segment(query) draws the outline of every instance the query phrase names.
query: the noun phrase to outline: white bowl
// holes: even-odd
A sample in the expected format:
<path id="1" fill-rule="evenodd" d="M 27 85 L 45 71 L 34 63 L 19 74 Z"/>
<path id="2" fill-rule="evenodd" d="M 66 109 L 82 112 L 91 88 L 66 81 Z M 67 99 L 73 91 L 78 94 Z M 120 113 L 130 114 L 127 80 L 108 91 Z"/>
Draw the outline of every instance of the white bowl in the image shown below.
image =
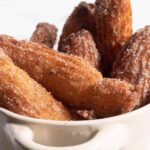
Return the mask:
<path id="1" fill-rule="evenodd" d="M 16 114 L 4 109 L 0 108 L 0 118 L 3 123 L 3 127 L 6 133 L 10 138 L 12 143 L 16 146 L 23 147 L 32 150 L 84 150 L 82 149 L 91 150 L 101 150 L 99 149 L 108 150 L 149 150 L 150 148 L 150 117 L 149 118 L 150 112 L 150 105 L 146 106 L 132 112 L 122 115 L 114 117 L 104 119 L 100 119 L 91 121 L 54 121 L 38 119 L 31 118 L 23 116 Z"/>

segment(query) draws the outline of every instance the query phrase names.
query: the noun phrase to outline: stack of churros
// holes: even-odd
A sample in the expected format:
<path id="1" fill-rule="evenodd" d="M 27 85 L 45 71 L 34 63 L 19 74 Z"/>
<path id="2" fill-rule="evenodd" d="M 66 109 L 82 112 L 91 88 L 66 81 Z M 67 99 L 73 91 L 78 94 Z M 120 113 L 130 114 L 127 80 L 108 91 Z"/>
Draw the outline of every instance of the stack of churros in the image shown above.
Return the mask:
<path id="1" fill-rule="evenodd" d="M 150 102 L 150 55 L 150 25 L 144 28 L 132 35 L 132 13 L 130 0 L 96 0 L 95 4 L 89 4 L 85 2 L 81 2 L 73 11 L 65 23 L 59 43 L 58 47 L 58 51 L 52 49 L 57 37 L 57 29 L 54 25 L 47 23 L 39 23 L 30 40 L 19 40 L 7 35 L 0 35 L 0 106 L 13 112 L 30 117 L 57 120 L 71 120 L 94 119 L 109 117 L 129 112 L 134 110 Z"/>

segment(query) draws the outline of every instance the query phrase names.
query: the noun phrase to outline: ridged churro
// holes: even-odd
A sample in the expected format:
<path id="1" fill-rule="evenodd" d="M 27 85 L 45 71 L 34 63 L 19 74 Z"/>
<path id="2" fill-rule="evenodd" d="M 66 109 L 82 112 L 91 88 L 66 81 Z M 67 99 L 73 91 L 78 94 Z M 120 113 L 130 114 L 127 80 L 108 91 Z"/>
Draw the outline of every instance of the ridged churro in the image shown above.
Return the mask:
<path id="1" fill-rule="evenodd" d="M 27 71 L 30 76 L 47 88 L 47 90 L 52 92 L 56 97 L 67 105 L 80 109 L 84 110 L 89 110 L 93 109 L 98 117 L 106 117 L 116 115 L 127 112 L 132 110 L 139 104 L 138 93 L 134 87 L 128 83 L 123 81 L 110 79 L 103 79 L 102 74 L 93 67 L 88 63 L 82 59 L 75 56 L 63 54 L 38 44 L 32 42 L 26 41 L 18 41 L 10 37 L 6 36 L 0 36 L 0 45 L 9 56 L 13 59 L 14 63 L 26 71 Z"/>
<path id="2" fill-rule="evenodd" d="M 12 59 L 16 65 L 23 69 L 34 79 L 38 82 L 40 83 L 49 91 L 60 100 L 64 102 L 65 104 L 70 105 L 74 105 L 78 106 L 78 102 L 80 104 L 83 98 L 83 94 L 85 90 L 94 83 L 102 79 L 102 77 L 101 73 L 87 62 L 80 58 L 72 55 L 67 55 L 50 49 L 41 45 L 28 41 L 18 41 L 10 37 L 6 36 L 2 35 L 4 36 L 0 36 L 0 47 L 2 47 L 7 55 L 12 58 Z"/>
<path id="3" fill-rule="evenodd" d="M 100 56 L 97 49 L 93 38 L 91 34 L 88 30 L 83 29 L 77 32 L 78 33 L 73 33 L 67 37 L 67 38 L 63 40 L 61 48 L 59 51 L 69 54 L 75 55 L 80 57 L 89 62 L 90 64 L 98 69 L 100 69 Z"/>
<path id="4" fill-rule="evenodd" d="M 138 90 L 139 92 L 139 86 L 135 87 L 127 82 L 116 79 L 106 79 L 106 78 L 98 82 L 92 86 L 86 91 L 84 96 L 87 102 L 85 102 L 84 107 L 87 109 L 89 106 L 90 103 L 90 108 L 88 109 L 94 109 L 95 112 L 98 116 L 103 118 L 113 116 L 118 115 L 129 112 L 135 109 L 140 104 L 139 95 Z"/>
<path id="5" fill-rule="evenodd" d="M 43 44 L 49 47 L 49 48 L 53 48 L 57 38 L 57 30 L 58 30 L 54 25 L 44 22 L 40 22 L 42 23 L 38 23 L 37 27 L 36 25 L 36 30 L 34 31 L 32 36 L 30 40 L 34 42 L 36 42 L 40 44 Z"/>
<path id="6" fill-rule="evenodd" d="M 118 78 L 122 80 L 124 80 L 134 85 L 138 85 L 141 86 L 141 105 L 144 105 L 150 102 L 147 98 L 147 93 L 150 92 L 150 26 L 146 26 L 146 27 L 142 29 L 137 32 L 129 39 L 119 55 L 118 56 L 114 64 L 112 73 L 112 77 Z"/>
<path id="7" fill-rule="evenodd" d="M 0 49 L 0 106 L 18 114 L 31 117 L 38 118 L 54 120 L 69 120 L 73 119 L 71 115 L 67 109 L 59 102 L 54 99 L 51 95 L 51 94 L 46 91 L 42 86 L 32 79 L 31 79 L 27 73 L 19 68 L 13 64 L 12 60 L 7 56 L 4 53 L 2 49 Z"/>
<path id="8" fill-rule="evenodd" d="M 109 76 L 110 73 L 112 68 L 113 63 L 117 55 L 120 51 L 125 42 L 126 42 L 131 35 L 132 33 L 132 14 L 130 0 L 96 0 L 96 7 L 95 14 L 97 30 L 97 44 L 99 52 L 102 54 L 103 65 L 103 72 L 104 76 Z"/>
<path id="9" fill-rule="evenodd" d="M 82 2 L 76 7 L 75 8 L 71 14 L 68 18 L 63 28 L 62 34 L 60 38 L 58 50 L 59 49 L 61 50 L 62 43 L 64 39 L 68 37 L 70 34 L 75 33 L 81 30 L 81 29 L 85 29 L 89 30 L 92 34 L 95 40 L 96 36 L 96 32 L 95 15 L 95 5 L 91 3 Z"/>

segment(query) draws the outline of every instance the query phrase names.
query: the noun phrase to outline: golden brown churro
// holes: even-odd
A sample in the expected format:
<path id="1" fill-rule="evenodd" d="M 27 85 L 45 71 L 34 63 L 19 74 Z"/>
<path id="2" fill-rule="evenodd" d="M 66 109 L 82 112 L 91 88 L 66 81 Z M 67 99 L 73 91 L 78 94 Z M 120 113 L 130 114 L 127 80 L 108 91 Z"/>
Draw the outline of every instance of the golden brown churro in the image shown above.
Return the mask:
<path id="1" fill-rule="evenodd" d="M 72 119 L 71 115 L 67 109 L 59 102 L 56 101 L 42 86 L 32 79 L 31 79 L 27 73 L 16 66 L 13 63 L 9 57 L 5 55 L 2 49 L 0 49 L 0 107 L 2 107 L 19 114 L 31 117 L 55 120 L 70 120 Z"/>
<path id="2" fill-rule="evenodd" d="M 36 27 L 36 29 L 33 34 L 31 38 L 31 41 L 36 42 L 40 44 L 43 44 L 49 47 L 49 48 L 53 48 L 57 38 L 57 29 L 54 25 L 44 22 L 39 23 Z"/>
<path id="3" fill-rule="evenodd" d="M 100 72 L 99 72 L 92 66 L 87 62 L 80 58 L 72 55 L 67 55 L 50 49 L 41 45 L 28 41 L 18 41 L 10 37 L 6 36 L 0 36 L 0 47 L 2 47 L 7 55 L 11 57 L 15 64 L 26 71 L 30 76 L 38 82 L 42 84 L 47 90 L 52 92 L 55 96 L 67 104 L 72 105 L 80 103 L 84 92 L 90 85 L 102 79 L 102 76 Z"/>
<path id="4" fill-rule="evenodd" d="M 95 43 L 91 34 L 88 30 L 83 29 L 77 32 L 78 33 L 73 33 L 65 39 L 63 40 L 61 49 L 59 50 L 62 52 L 69 54 L 75 55 L 80 57 L 87 61 L 92 65 L 98 69 L 100 69 L 100 57 L 97 49 Z"/>
<path id="5" fill-rule="evenodd" d="M 105 76 L 107 76 L 109 75 L 112 68 L 113 63 L 116 56 L 119 52 L 124 44 L 132 34 L 132 17 L 130 0 L 96 0 L 96 8 L 95 13 L 97 29 L 97 44 L 99 51 L 102 55 L 103 63 L 103 71 Z"/>
<path id="6" fill-rule="evenodd" d="M 85 104 L 86 110 L 89 106 L 89 102 L 90 104 L 90 109 L 94 109 L 96 113 L 98 116 L 103 118 L 121 114 L 129 112 L 136 108 L 140 104 L 139 95 L 137 91 L 139 91 L 139 87 L 135 87 L 128 83 L 124 81 L 122 81 L 115 79 L 103 79 L 92 86 L 86 91 L 84 97 L 85 97 L 87 102 Z"/>
<path id="7" fill-rule="evenodd" d="M 138 104 L 138 95 L 135 88 L 131 85 L 123 81 L 108 79 L 103 79 L 100 72 L 99 72 L 93 67 L 88 63 L 82 59 L 71 55 L 67 55 L 49 49 L 49 48 L 27 41 L 18 41 L 10 37 L 6 36 L 0 36 L 0 45 L 4 50 L 13 60 L 17 65 L 28 72 L 30 76 L 36 80 L 40 83 L 55 95 L 58 99 L 62 101 L 66 104 L 75 107 L 79 109 L 83 109 L 94 110 L 97 116 L 102 117 L 106 117 L 130 111 L 134 109 Z"/>
<path id="8" fill-rule="evenodd" d="M 95 5 L 90 3 L 82 2 L 76 7 L 75 8 L 71 14 L 68 18 L 63 28 L 62 34 L 60 38 L 59 45 L 58 49 L 61 50 L 62 43 L 64 39 L 68 37 L 71 33 L 75 33 L 81 30 L 81 29 L 85 29 L 89 30 L 92 34 L 95 40 L 96 35 L 96 31 L 95 16 Z"/>
<path id="9" fill-rule="evenodd" d="M 146 97 L 147 97 L 148 92 L 150 92 L 150 26 L 148 26 L 142 29 L 137 32 L 129 39 L 119 55 L 118 56 L 114 64 L 112 73 L 112 77 L 118 78 L 122 80 L 124 80 L 134 85 L 140 85 L 141 87 L 141 105 L 145 104 L 149 102 L 150 102 Z"/>

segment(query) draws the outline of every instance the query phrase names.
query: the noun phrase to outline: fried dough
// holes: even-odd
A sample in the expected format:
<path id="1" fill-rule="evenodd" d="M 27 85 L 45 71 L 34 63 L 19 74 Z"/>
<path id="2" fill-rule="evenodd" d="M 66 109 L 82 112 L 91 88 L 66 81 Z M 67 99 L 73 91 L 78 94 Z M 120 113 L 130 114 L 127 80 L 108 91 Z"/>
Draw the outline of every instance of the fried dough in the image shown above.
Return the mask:
<path id="1" fill-rule="evenodd" d="M 34 31 L 32 36 L 30 40 L 34 42 L 36 42 L 40 44 L 43 44 L 49 47 L 49 48 L 53 48 L 57 38 L 57 30 L 58 30 L 54 25 L 44 22 L 40 22 L 42 23 L 38 23 L 38 25 L 36 27 L 35 31 Z"/>
<path id="2" fill-rule="evenodd" d="M 99 51 L 102 55 L 102 60 L 103 72 L 104 76 L 108 77 L 111 72 L 112 66 L 115 59 L 117 55 L 120 51 L 125 42 L 126 42 L 131 35 L 132 33 L 132 16 L 130 0 L 96 0 L 96 7 L 95 14 L 97 30 L 97 46 Z"/>
<path id="3" fill-rule="evenodd" d="M 124 81 L 109 79 L 103 79 L 101 73 L 99 72 L 87 62 L 82 59 L 75 56 L 63 54 L 58 52 L 34 43 L 27 41 L 18 41 L 10 37 L 6 36 L 0 36 L 0 45 L 9 56 L 13 59 L 14 63 L 23 69 L 27 71 L 30 76 L 47 88 L 47 90 L 52 92 L 56 97 L 67 105 L 71 106 L 78 109 L 85 110 L 95 110 L 96 116 L 101 117 L 107 117 L 131 111 L 139 104 L 138 93 L 136 87 L 135 87 Z"/>
<path id="4" fill-rule="evenodd" d="M 12 59 L 16 65 L 23 69 L 34 79 L 41 84 L 56 97 L 63 102 L 68 105 L 78 106 L 78 102 L 80 104 L 83 98 L 83 94 L 85 90 L 94 83 L 102 79 L 102 77 L 101 73 L 87 62 L 80 58 L 72 55 L 67 55 L 50 49 L 41 45 L 28 41 L 18 41 L 10 37 L 6 36 L 2 35 L 4 36 L 0 36 L 0 47 L 2 47 L 7 55 L 12 58 Z"/>
<path id="5" fill-rule="evenodd" d="M 150 102 L 146 97 L 147 93 L 150 92 L 150 26 L 148 26 L 142 29 L 137 32 L 129 39 L 119 55 L 118 56 L 114 64 L 112 73 L 112 77 L 122 79 L 120 80 L 124 80 L 134 85 L 138 85 L 141 86 L 141 105 L 146 104 L 149 102 Z"/>
<path id="6" fill-rule="evenodd" d="M 62 44 L 63 40 L 69 36 L 70 34 L 75 33 L 81 30 L 81 29 L 85 29 L 89 30 L 92 34 L 95 40 L 96 35 L 96 31 L 95 16 L 95 5 L 90 3 L 82 2 L 76 7 L 75 8 L 71 14 L 68 18 L 63 28 L 62 34 L 60 38 L 58 50 L 61 50 L 62 46 Z"/>
<path id="7" fill-rule="evenodd" d="M 98 69 L 100 69 L 100 56 L 96 47 L 95 43 L 91 34 L 88 30 L 83 29 L 77 32 L 78 33 L 73 33 L 67 37 L 67 38 L 63 40 L 61 49 L 59 51 L 69 54 L 75 55 L 80 57 L 89 62 L 90 64 Z"/>
<path id="8" fill-rule="evenodd" d="M 31 79 L 27 73 L 19 68 L 13 64 L 12 60 L 7 56 L 4 53 L 2 49 L 0 49 L 0 107 L 2 107 L 18 114 L 35 118 L 49 119 L 52 120 L 69 120 L 73 119 L 71 115 L 67 109 L 59 102 L 54 99 L 51 95 L 51 94 L 46 91 L 42 86 L 32 79 Z"/>
<path id="9" fill-rule="evenodd" d="M 115 79 L 109 79 L 106 78 L 100 81 L 99 81 L 88 89 L 85 93 L 85 96 L 87 103 L 84 104 L 84 107 L 88 108 L 90 103 L 90 109 L 94 109 L 95 112 L 98 116 L 99 117 L 103 118 L 118 115 L 129 112 L 135 109 L 139 104 L 140 103 L 138 91 L 139 91 L 139 86 L 135 87 L 132 85 L 124 81 L 122 81 Z"/>

